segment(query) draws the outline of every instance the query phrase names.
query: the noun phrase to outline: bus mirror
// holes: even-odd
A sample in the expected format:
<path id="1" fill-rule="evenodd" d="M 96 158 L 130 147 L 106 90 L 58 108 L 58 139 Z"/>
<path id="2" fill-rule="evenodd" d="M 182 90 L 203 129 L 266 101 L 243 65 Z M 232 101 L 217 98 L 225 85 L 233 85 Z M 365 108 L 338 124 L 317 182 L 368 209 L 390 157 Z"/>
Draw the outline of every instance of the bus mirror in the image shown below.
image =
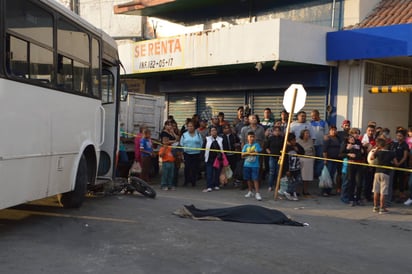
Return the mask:
<path id="1" fill-rule="evenodd" d="M 125 101 L 127 100 L 128 92 L 128 86 L 126 82 L 122 82 L 121 85 L 120 99 L 121 101 Z"/>

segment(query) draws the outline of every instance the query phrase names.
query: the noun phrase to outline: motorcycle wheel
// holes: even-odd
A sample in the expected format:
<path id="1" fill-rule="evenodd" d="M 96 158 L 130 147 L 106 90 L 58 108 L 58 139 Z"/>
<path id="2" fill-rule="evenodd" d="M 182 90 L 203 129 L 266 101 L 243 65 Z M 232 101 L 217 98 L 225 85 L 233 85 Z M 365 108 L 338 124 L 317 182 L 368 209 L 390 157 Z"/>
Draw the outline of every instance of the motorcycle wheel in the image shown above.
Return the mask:
<path id="1" fill-rule="evenodd" d="M 147 183 L 143 180 L 138 177 L 130 177 L 130 182 L 131 184 L 136 190 L 137 191 L 145 196 L 145 197 L 154 198 L 156 197 L 156 191 Z"/>

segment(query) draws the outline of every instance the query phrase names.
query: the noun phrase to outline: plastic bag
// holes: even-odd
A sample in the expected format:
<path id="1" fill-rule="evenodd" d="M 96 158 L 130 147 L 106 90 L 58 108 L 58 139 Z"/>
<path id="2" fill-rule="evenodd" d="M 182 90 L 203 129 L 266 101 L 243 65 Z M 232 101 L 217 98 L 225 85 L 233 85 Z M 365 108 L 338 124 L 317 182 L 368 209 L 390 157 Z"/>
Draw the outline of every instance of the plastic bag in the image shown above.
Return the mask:
<path id="1" fill-rule="evenodd" d="M 137 174 L 141 173 L 142 169 L 140 163 L 138 161 L 134 161 L 134 162 L 131 167 L 129 171 L 129 174 Z"/>
<path id="2" fill-rule="evenodd" d="M 373 149 L 369 152 L 367 156 L 367 160 L 368 164 L 373 165 L 377 165 L 378 163 L 377 158 L 374 158 L 372 161 L 372 156 L 373 158 L 375 151 L 376 153 L 376 148 Z"/>
<path id="3" fill-rule="evenodd" d="M 326 165 L 325 165 L 322 170 L 321 174 L 319 177 L 319 188 L 332 188 L 333 186 L 333 182 L 329 172 Z"/>
<path id="4" fill-rule="evenodd" d="M 280 186 L 278 192 L 278 193 L 282 195 L 286 192 L 287 192 L 288 188 L 289 180 L 287 176 L 285 176 L 281 178 L 280 182 Z"/>
<path id="5" fill-rule="evenodd" d="M 225 173 L 227 179 L 231 179 L 233 176 L 233 172 L 231 168 L 229 167 L 231 166 L 225 166 L 223 169 Z"/>
<path id="6" fill-rule="evenodd" d="M 220 173 L 219 180 L 221 186 L 222 184 L 222 186 L 228 183 L 228 179 L 226 175 L 225 168 L 222 168 L 221 172 Z"/>

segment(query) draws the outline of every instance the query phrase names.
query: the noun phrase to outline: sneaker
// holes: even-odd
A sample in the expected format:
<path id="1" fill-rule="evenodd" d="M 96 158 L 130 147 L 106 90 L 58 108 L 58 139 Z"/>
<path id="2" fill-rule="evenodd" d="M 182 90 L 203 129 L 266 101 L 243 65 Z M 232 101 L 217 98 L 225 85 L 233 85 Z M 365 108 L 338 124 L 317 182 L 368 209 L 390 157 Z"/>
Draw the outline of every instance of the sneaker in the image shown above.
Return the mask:
<path id="1" fill-rule="evenodd" d="M 274 190 L 272 189 L 274 188 L 270 187 L 268 188 L 268 192 L 270 192 Z"/>
<path id="2" fill-rule="evenodd" d="M 284 196 L 289 200 L 293 200 L 292 196 L 287 192 L 284 192 Z"/>
<path id="3" fill-rule="evenodd" d="M 373 207 L 373 212 L 375 213 L 379 212 L 379 207 Z"/>
<path id="4" fill-rule="evenodd" d="M 388 210 L 386 208 L 382 208 L 379 210 L 379 214 L 384 214 L 388 213 Z"/>
<path id="5" fill-rule="evenodd" d="M 206 188 L 208 189 L 203 189 L 202 192 L 211 192 L 212 190 L 212 188 Z"/>
<path id="6" fill-rule="evenodd" d="M 405 205 L 409 206 L 412 205 L 412 200 L 410 197 L 408 200 L 404 202 L 404 206 Z"/>
<path id="7" fill-rule="evenodd" d="M 245 196 L 247 198 L 253 197 L 254 196 L 253 192 L 249 191 Z"/>
<path id="8" fill-rule="evenodd" d="M 295 191 L 293 194 L 292 200 L 294 201 L 298 201 L 299 200 L 297 196 L 297 194 Z"/>
<path id="9" fill-rule="evenodd" d="M 261 193 L 256 193 L 255 196 L 256 200 L 261 201 L 262 199 L 261 195 L 259 194 Z"/>
<path id="10" fill-rule="evenodd" d="M 220 190 L 220 188 L 216 186 L 215 188 L 214 186 L 214 190 Z"/>
<path id="11" fill-rule="evenodd" d="M 167 191 L 168 189 L 168 187 L 162 187 L 162 190 Z"/>
<path id="12" fill-rule="evenodd" d="M 173 186 L 168 188 L 171 189 L 169 190 L 175 191 L 176 189 L 177 188 Z"/>

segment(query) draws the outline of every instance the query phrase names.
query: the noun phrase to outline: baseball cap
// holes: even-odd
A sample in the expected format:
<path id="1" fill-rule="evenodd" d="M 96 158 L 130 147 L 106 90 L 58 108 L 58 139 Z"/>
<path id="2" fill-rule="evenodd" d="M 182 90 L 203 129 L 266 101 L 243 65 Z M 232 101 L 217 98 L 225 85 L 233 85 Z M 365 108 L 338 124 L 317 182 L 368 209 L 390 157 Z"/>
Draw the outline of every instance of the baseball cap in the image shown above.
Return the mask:
<path id="1" fill-rule="evenodd" d="M 350 121 L 348 120 L 344 120 L 342 123 L 342 125 L 346 125 L 346 124 L 350 125 Z"/>

